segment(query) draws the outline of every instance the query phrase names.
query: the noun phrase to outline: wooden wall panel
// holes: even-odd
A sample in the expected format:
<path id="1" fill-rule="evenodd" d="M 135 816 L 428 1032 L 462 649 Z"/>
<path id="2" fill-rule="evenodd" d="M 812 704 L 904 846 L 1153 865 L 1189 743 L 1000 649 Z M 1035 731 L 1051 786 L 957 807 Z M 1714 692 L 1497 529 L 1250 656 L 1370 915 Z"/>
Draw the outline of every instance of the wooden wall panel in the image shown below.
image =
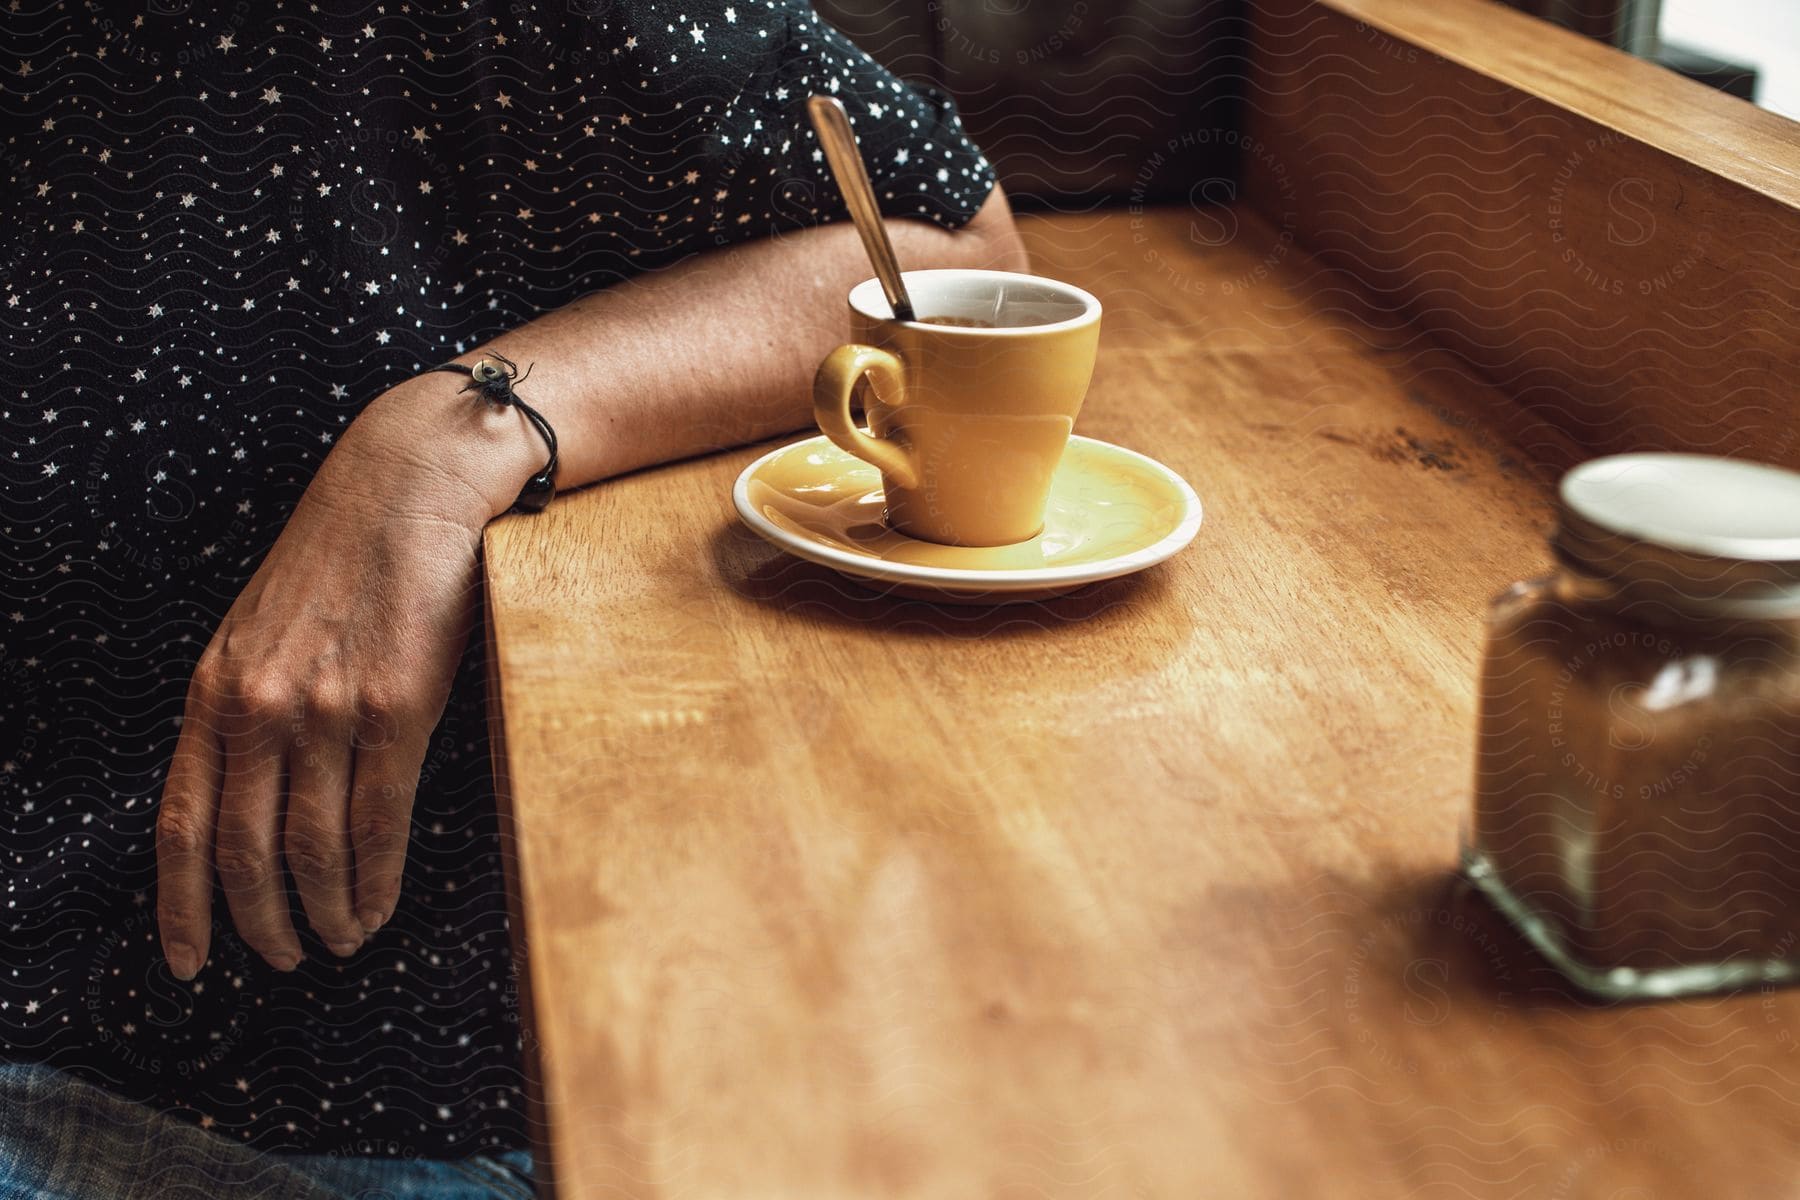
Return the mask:
<path id="1" fill-rule="evenodd" d="M 1800 126 L 1584 38 L 1481 0 L 1258 0 L 1247 128 L 1259 151 L 1245 155 L 1246 196 L 1329 265 L 1355 277 L 1393 322 L 1426 330 L 1511 396 L 1592 450 L 1675 449 L 1727 453 L 1800 467 Z"/>

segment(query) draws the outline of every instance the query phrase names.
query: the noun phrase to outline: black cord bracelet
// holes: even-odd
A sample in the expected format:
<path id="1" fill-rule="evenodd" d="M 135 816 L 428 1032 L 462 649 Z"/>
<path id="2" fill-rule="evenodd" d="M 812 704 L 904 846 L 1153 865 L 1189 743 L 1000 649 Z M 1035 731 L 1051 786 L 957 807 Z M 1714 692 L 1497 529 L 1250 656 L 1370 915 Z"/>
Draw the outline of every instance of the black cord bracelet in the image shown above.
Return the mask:
<path id="1" fill-rule="evenodd" d="M 516 408 L 527 417 L 544 441 L 550 453 L 544 467 L 527 481 L 510 510 L 518 512 L 539 512 L 546 506 L 555 494 L 554 476 L 558 465 L 558 444 L 555 432 L 545 417 L 513 392 L 513 385 L 529 375 L 530 365 L 522 377 L 515 363 L 500 354 L 491 352 L 471 366 L 451 361 L 428 369 L 462 374 L 470 380 L 459 391 L 476 391 L 489 403 Z"/>

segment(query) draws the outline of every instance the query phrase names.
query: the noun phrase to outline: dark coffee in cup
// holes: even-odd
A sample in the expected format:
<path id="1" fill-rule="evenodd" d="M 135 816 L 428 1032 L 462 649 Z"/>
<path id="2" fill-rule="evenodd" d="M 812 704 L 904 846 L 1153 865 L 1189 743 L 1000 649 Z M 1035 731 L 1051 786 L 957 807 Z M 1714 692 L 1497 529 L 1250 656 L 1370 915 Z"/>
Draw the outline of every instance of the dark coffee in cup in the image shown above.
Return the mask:
<path id="1" fill-rule="evenodd" d="M 997 323 L 991 320 L 976 318 L 953 316 L 934 316 L 921 318 L 919 323 L 944 326 L 979 328 L 994 328 L 998 327 Z"/>

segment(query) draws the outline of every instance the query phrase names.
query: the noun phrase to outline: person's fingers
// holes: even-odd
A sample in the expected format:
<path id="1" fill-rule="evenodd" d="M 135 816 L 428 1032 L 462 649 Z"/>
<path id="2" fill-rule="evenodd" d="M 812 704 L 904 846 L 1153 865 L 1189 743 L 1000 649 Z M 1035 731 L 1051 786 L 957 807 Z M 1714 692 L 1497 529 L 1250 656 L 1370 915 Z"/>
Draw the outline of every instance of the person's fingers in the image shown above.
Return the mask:
<path id="1" fill-rule="evenodd" d="M 365 706 L 358 734 L 350 812 L 350 830 L 356 870 L 355 909 L 362 927 L 371 934 L 390 918 L 398 901 L 407 849 L 414 796 L 431 730 L 430 720 L 406 719 L 387 709 Z"/>
<path id="2" fill-rule="evenodd" d="M 182 727 L 171 762 L 158 814 L 156 843 L 158 924 L 163 949 L 171 971 L 182 980 L 192 979 L 205 963 L 210 949 L 213 845 L 222 763 L 213 699 L 199 674 L 189 688 Z"/>
<path id="3" fill-rule="evenodd" d="M 288 748 L 288 797 L 283 846 L 287 867 L 293 876 L 308 920 L 327 946 L 338 956 L 352 955 L 364 941 L 364 931 L 352 908 L 354 873 L 348 829 L 354 726 L 347 709 L 332 696 L 321 696 L 309 708 L 304 733 Z"/>
<path id="4" fill-rule="evenodd" d="M 293 970 L 302 956 L 291 921 L 279 851 L 280 810 L 284 748 L 291 715 L 283 716 L 284 704 L 272 696 L 226 696 L 230 703 L 214 860 L 239 937 L 279 970 Z"/>

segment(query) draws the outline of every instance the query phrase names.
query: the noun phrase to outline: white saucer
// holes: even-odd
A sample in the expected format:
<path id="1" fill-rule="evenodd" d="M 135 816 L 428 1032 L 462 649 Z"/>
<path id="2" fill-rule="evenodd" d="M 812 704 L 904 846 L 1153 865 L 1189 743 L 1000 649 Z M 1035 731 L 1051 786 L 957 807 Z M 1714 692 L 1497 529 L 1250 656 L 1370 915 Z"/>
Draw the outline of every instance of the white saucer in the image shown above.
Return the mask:
<path id="1" fill-rule="evenodd" d="M 770 452 L 746 467 L 734 485 L 734 505 L 746 524 L 771 543 L 796 556 L 901 594 L 960 603 L 1001 603 L 1043 598 L 1140 571 L 1169 558 L 1193 541 L 1203 519 L 1200 499 L 1182 477 L 1149 457 L 1095 439 L 1073 436 L 1051 484 L 1044 531 L 1028 542 L 989 548 L 947 546 L 909 538 L 889 528 L 883 519 L 884 498 L 878 469 L 835 447 L 822 434 Z"/>

